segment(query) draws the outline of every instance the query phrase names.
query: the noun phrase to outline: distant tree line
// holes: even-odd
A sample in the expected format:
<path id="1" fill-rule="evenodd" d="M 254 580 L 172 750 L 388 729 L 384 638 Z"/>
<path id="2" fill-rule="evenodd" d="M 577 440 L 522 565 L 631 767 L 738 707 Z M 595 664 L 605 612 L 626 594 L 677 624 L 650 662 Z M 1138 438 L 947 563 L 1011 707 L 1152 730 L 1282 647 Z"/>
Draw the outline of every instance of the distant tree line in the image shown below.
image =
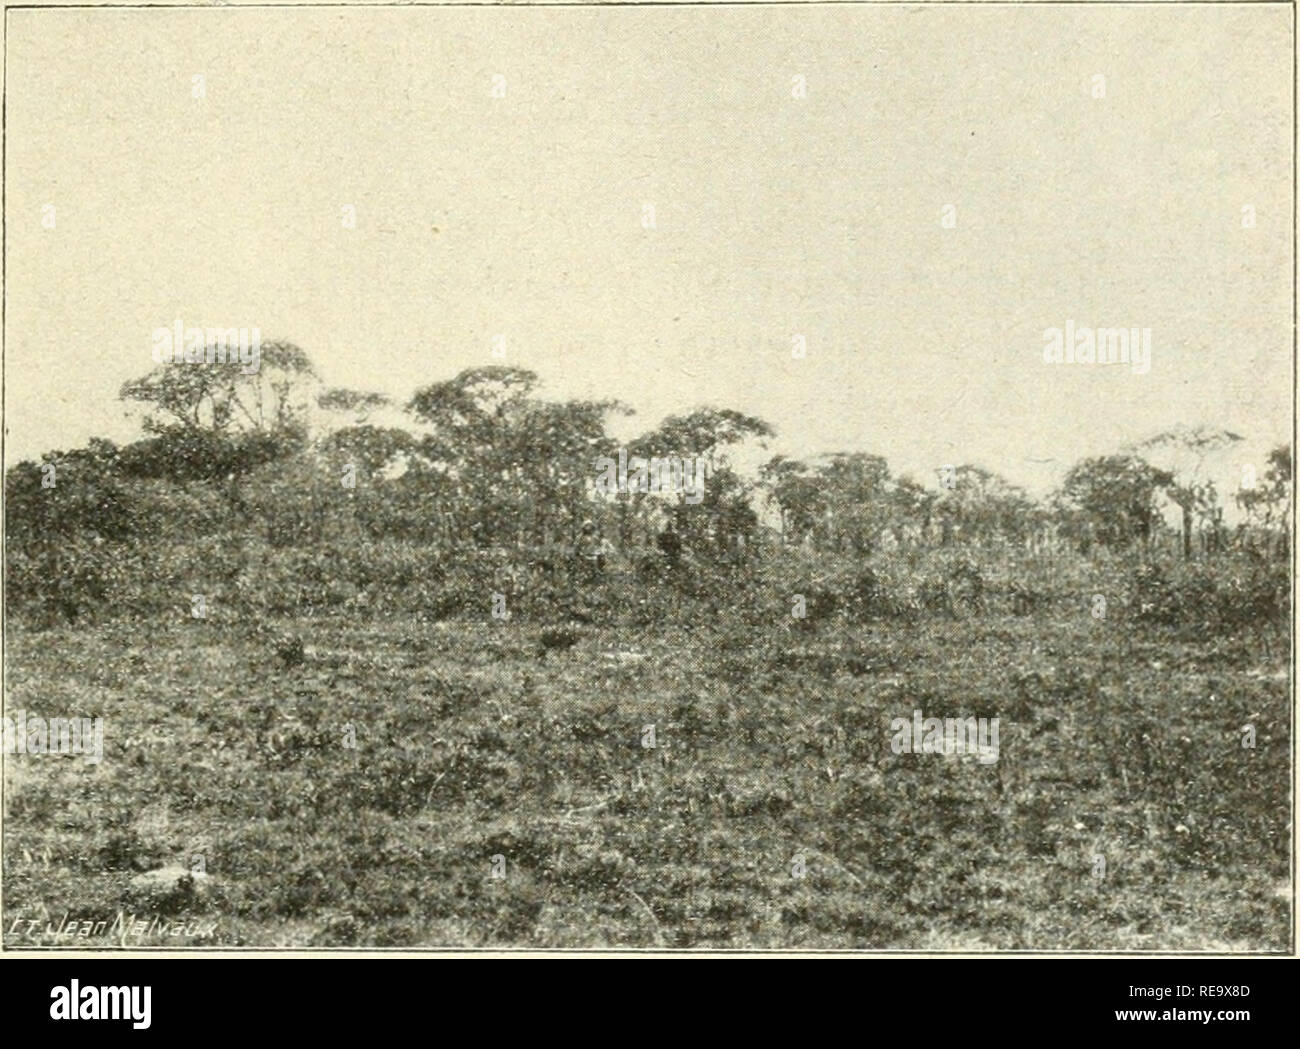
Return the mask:
<path id="1" fill-rule="evenodd" d="M 588 518 L 625 547 L 648 546 L 668 518 L 696 556 L 741 559 L 764 544 L 854 554 L 943 546 L 1151 551 L 1157 539 L 1172 535 L 1161 511 L 1162 498 L 1179 508 L 1181 556 L 1212 556 L 1235 545 L 1282 559 L 1288 555 L 1293 453 L 1288 445 L 1272 449 L 1262 472 L 1233 494 L 1243 519 L 1231 531 L 1224 523 L 1222 497 L 1204 471 L 1205 457 L 1241 439 L 1235 434 L 1206 427 L 1176 429 L 1118 453 L 1084 459 L 1069 470 L 1056 493 L 1041 501 L 978 464 L 937 467 L 935 487 L 892 473 L 883 457 L 846 451 L 805 462 L 776 454 L 748 479 L 732 463 L 736 448 L 775 436 L 768 422 L 736 411 L 709 406 L 671 417 L 627 444 L 628 456 L 702 457 L 707 464 L 705 495 L 700 505 L 635 490 L 600 499 L 592 495 L 596 460 L 616 447 L 606 428 L 612 416 L 633 414 L 620 401 L 549 401 L 537 396 L 538 375 L 518 367 L 484 366 L 417 389 L 403 407 L 409 422 L 402 426 L 376 425 L 374 414 L 391 407 L 387 396 L 369 391 L 323 388 L 308 355 L 288 342 L 264 345 L 259 371 L 250 375 L 238 364 L 167 363 L 121 387 L 120 398 L 142 410 L 143 438 L 121 447 L 103 439 L 13 466 L 5 478 L 7 540 L 22 550 L 88 537 L 107 543 L 142 536 L 164 542 L 196 528 L 229 532 L 261 530 L 273 545 L 307 544 L 332 534 L 478 547 L 544 547 L 572 542 Z"/>

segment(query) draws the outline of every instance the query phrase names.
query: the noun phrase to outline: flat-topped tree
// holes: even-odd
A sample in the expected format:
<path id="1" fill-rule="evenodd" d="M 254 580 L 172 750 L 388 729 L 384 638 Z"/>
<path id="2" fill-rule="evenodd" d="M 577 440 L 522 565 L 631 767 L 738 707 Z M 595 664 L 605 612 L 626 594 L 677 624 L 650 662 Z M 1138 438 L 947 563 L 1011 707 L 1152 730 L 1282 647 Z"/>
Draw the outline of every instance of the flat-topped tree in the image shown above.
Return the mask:
<path id="1" fill-rule="evenodd" d="M 1184 560 L 1192 557 L 1192 534 L 1196 517 L 1217 530 L 1221 525 L 1221 509 L 1214 483 L 1206 474 L 1206 463 L 1209 458 L 1243 440 L 1241 436 L 1228 430 L 1203 424 L 1192 425 L 1180 424 L 1135 444 L 1129 450 L 1146 456 L 1169 473 L 1170 479 L 1164 488 L 1169 497 L 1180 509 L 1182 522 L 1182 545 Z"/>
<path id="2" fill-rule="evenodd" d="M 775 433 L 774 428 L 761 419 L 728 409 L 702 407 L 686 414 L 668 416 L 652 431 L 635 439 L 628 446 L 629 456 L 654 457 L 704 457 L 711 473 L 715 467 L 726 464 L 726 450 L 747 439 L 772 437 Z"/>
<path id="3" fill-rule="evenodd" d="M 174 361 L 158 365 L 143 377 L 124 383 L 119 392 L 120 399 L 147 406 L 141 424 L 146 433 L 157 434 L 173 431 L 176 427 L 220 433 L 274 432 L 302 423 L 313 387 L 319 380 L 311 360 L 301 348 L 289 342 L 274 341 L 261 344 L 259 360 L 255 369 L 237 359 L 208 362 Z"/>
<path id="4" fill-rule="evenodd" d="M 143 377 L 124 383 L 119 392 L 120 399 L 145 406 L 140 425 L 149 438 L 123 449 L 123 467 L 130 473 L 181 480 L 227 478 L 233 483 L 256 466 L 285 456 L 301 448 L 306 438 L 306 413 L 318 375 L 305 352 L 290 342 L 274 341 L 261 344 L 256 369 L 237 359 L 208 362 L 175 360 L 155 367 Z"/>
<path id="5" fill-rule="evenodd" d="M 453 379 L 419 388 L 405 408 L 433 431 L 420 444 L 423 467 L 450 481 L 458 496 L 448 502 L 458 536 L 480 543 L 536 541 L 568 532 L 591 510 L 586 504 L 588 486 L 595 475 L 595 461 L 608 444 L 604 422 L 611 411 L 628 411 L 616 401 L 549 402 L 533 396 L 539 377 L 529 370 L 506 366 L 487 366 L 463 371 Z"/>

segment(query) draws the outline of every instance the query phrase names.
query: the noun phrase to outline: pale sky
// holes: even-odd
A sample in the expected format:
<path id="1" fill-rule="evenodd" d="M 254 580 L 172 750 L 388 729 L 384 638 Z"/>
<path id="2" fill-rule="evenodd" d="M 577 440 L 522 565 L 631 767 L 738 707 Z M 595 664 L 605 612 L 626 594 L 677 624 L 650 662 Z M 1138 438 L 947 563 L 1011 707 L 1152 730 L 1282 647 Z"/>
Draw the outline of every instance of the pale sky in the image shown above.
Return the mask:
<path id="1" fill-rule="evenodd" d="M 619 398 L 637 409 L 634 431 L 706 402 L 759 415 L 779 430 L 772 452 L 868 451 L 927 481 L 939 463 L 977 462 L 1041 493 L 1074 462 L 1180 422 L 1219 423 L 1251 438 L 1247 458 L 1290 438 L 1292 397 L 1291 12 L 1287 6 L 951 6 L 942 7 L 47 10 L 9 11 L 6 44 L 6 461 L 103 435 L 124 442 L 138 433 L 115 398 L 121 382 L 149 371 L 152 330 L 172 323 L 249 328 L 302 345 L 330 384 L 379 390 L 404 399 L 417 387 L 489 363 L 492 335 L 506 335 L 507 362 L 538 371 L 550 397 Z M 1043 363 L 1044 331 L 1066 324 L 1152 329 L 1151 372 Z M 791 359 L 793 335 L 806 336 L 807 358 Z M 955 206 L 956 228 L 940 224 L 945 204 Z M 54 205 L 55 229 L 42 227 L 43 205 Z M 506 98 L 492 98 L 493 75 L 504 77 Z M 642 228 L 644 205 L 654 205 L 655 229 Z"/>

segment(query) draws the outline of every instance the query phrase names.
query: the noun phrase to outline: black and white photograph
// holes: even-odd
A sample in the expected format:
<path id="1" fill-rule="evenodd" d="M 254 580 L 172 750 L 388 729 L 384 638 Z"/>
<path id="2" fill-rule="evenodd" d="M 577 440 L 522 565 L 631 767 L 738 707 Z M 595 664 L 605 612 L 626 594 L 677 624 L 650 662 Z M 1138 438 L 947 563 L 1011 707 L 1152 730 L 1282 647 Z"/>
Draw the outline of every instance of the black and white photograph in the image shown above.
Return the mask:
<path id="1" fill-rule="evenodd" d="M 1289 3 L 970 3 L 250 5 L 6 7 L 4 18 L 2 953 L 234 953 L 1294 956 L 1295 6 Z M 52 1019 L 87 1019 L 75 986 L 54 992 Z"/>

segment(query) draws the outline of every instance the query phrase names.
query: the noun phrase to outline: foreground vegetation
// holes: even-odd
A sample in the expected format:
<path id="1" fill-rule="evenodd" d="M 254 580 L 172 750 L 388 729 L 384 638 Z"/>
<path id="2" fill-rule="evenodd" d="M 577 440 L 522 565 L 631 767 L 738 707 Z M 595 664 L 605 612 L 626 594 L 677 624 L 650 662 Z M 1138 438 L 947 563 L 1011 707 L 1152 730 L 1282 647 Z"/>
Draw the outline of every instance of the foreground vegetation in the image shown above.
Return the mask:
<path id="1" fill-rule="evenodd" d="M 785 561 L 730 579 L 731 602 L 679 580 L 639 583 L 631 566 L 581 593 L 586 622 L 569 650 L 539 651 L 540 619 L 482 614 L 360 616 L 364 591 L 330 611 L 250 618 L 216 600 L 206 621 L 177 614 L 149 625 L 107 618 L 81 629 L 13 630 L 8 639 L 9 708 L 104 714 L 108 728 L 102 765 L 71 757 L 7 759 L 5 897 L 9 919 L 77 914 L 111 921 L 119 911 L 216 919 L 214 935 L 153 941 L 241 945 L 1067 948 L 1283 951 L 1289 939 L 1289 692 L 1283 627 L 1226 631 L 1220 622 L 1157 624 L 1137 593 L 1119 592 L 1097 619 L 1088 596 L 1123 565 L 1085 565 L 1028 604 L 995 580 L 943 610 L 897 596 L 880 606 L 891 565 L 875 564 L 877 614 L 848 594 L 811 601 L 808 619 L 791 617 L 786 595 L 813 587 Z M 892 753 L 888 723 L 919 708 L 928 715 L 1000 717 L 1000 760 Z M 199 867 L 207 876 L 141 888 L 142 871 Z M 8 945 L 72 942 L 42 929 L 5 931 Z M 283 634 L 305 641 L 301 661 L 285 656 Z"/>

